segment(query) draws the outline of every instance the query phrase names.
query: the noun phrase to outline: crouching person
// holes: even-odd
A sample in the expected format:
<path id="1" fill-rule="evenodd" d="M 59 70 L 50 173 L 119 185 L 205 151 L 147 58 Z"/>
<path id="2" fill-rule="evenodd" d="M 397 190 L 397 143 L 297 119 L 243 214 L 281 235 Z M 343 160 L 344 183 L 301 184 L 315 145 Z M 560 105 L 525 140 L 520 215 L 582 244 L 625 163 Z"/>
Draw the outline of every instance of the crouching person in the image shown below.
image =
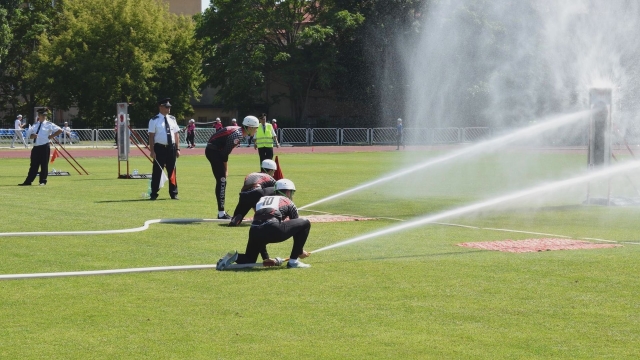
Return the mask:
<path id="1" fill-rule="evenodd" d="M 232 227 L 239 225 L 250 210 L 254 208 L 258 202 L 262 197 L 274 195 L 274 188 L 276 181 L 272 176 L 277 169 L 277 165 L 274 160 L 265 159 L 261 165 L 261 172 L 257 172 L 251 173 L 245 177 L 244 183 L 239 195 L 239 200 L 234 212 L 233 216 L 228 226 Z"/>
<path id="2" fill-rule="evenodd" d="M 256 205 L 256 211 L 249 232 L 249 237 L 245 253 L 240 255 L 236 252 L 228 254 L 218 262 L 217 269 L 222 270 L 234 262 L 241 264 L 256 263 L 259 254 L 266 263 L 273 262 L 277 264 L 277 259 L 270 259 L 266 246 L 271 243 L 279 243 L 293 237 L 293 244 L 287 265 L 288 268 L 305 268 L 311 266 L 298 260 L 307 257 L 311 254 L 303 250 L 310 231 L 311 224 L 307 219 L 299 218 L 297 209 L 292 199 L 296 189 L 294 183 L 286 178 L 276 181 L 275 188 L 275 195 L 262 197 Z"/>

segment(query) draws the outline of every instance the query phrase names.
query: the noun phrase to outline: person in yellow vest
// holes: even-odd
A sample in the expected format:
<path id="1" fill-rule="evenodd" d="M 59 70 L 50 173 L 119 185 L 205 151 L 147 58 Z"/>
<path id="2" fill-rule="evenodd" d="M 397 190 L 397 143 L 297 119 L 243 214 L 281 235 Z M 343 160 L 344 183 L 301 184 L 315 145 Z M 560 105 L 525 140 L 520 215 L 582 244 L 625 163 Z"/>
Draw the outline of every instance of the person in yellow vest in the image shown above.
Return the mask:
<path id="1" fill-rule="evenodd" d="M 263 113 L 259 118 L 260 123 L 254 137 L 254 149 L 257 149 L 259 154 L 260 160 L 260 165 L 266 159 L 273 160 L 273 150 L 274 142 L 276 147 L 280 146 L 275 132 L 273 129 L 272 125 L 266 122 L 266 114 Z"/>

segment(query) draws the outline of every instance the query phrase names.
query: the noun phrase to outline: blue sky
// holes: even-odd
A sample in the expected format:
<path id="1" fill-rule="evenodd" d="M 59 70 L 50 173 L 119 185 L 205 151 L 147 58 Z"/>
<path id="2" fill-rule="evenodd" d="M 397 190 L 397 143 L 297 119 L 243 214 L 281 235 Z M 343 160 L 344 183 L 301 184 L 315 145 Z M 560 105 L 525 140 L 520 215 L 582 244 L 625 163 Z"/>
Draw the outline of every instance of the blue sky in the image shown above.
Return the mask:
<path id="1" fill-rule="evenodd" d="M 208 7 L 210 3 L 210 0 L 201 0 L 202 6 L 201 8 L 204 12 L 204 9 Z"/>

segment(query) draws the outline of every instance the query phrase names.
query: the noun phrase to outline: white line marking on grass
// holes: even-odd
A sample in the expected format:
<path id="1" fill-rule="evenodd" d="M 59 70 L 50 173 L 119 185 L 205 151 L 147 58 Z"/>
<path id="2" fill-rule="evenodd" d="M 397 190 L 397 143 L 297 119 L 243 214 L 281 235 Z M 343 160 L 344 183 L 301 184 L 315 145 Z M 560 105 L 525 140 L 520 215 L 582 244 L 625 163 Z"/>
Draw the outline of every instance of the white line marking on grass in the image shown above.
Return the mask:
<path id="1" fill-rule="evenodd" d="M 24 232 L 0 233 L 0 237 L 21 236 L 57 236 L 80 235 L 92 235 L 115 234 L 138 232 L 147 230 L 151 224 L 158 223 L 170 223 L 179 224 L 201 222 L 230 222 L 226 219 L 154 219 L 145 221 L 144 225 L 140 227 L 127 229 L 109 230 L 87 231 L 71 231 L 49 232 Z"/>
<path id="2" fill-rule="evenodd" d="M 207 269 L 216 268 L 216 265 L 208 264 L 210 265 L 195 265 L 173 266 L 157 267 L 135 268 L 104 270 L 87 271 L 67 272 L 45 273 L 19 274 L 14 274 L 0 275 L 0 280 L 12 280 L 32 278 L 47 278 L 60 277 L 81 276 L 104 275 L 113 274 L 146 272 L 169 271 L 186 270 Z"/>

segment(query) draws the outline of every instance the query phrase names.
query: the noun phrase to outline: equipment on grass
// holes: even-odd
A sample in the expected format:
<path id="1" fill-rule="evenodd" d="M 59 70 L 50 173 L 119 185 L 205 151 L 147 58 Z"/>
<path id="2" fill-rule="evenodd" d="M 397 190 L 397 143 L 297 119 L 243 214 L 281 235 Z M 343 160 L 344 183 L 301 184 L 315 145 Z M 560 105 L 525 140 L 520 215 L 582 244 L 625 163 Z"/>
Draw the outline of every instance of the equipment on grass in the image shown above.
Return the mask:
<path id="1" fill-rule="evenodd" d="M 226 266 L 219 269 L 217 268 L 215 269 L 221 271 L 225 270 L 244 269 L 250 268 L 271 267 L 278 267 L 283 265 L 289 259 L 283 259 L 278 257 L 274 259 L 269 259 L 265 260 L 261 263 L 234 264 L 230 264 Z"/>
<path id="2" fill-rule="evenodd" d="M 66 149 L 56 138 L 53 138 L 52 144 L 54 148 L 54 152 L 59 155 L 63 157 L 80 175 L 89 175 L 89 174 L 79 163 Z M 79 167 L 84 173 L 84 174 L 78 169 Z"/>
<path id="3" fill-rule="evenodd" d="M 54 169 L 55 170 L 51 170 L 53 171 L 48 172 L 48 176 L 70 176 L 70 173 L 67 171 L 58 171 Z"/>

